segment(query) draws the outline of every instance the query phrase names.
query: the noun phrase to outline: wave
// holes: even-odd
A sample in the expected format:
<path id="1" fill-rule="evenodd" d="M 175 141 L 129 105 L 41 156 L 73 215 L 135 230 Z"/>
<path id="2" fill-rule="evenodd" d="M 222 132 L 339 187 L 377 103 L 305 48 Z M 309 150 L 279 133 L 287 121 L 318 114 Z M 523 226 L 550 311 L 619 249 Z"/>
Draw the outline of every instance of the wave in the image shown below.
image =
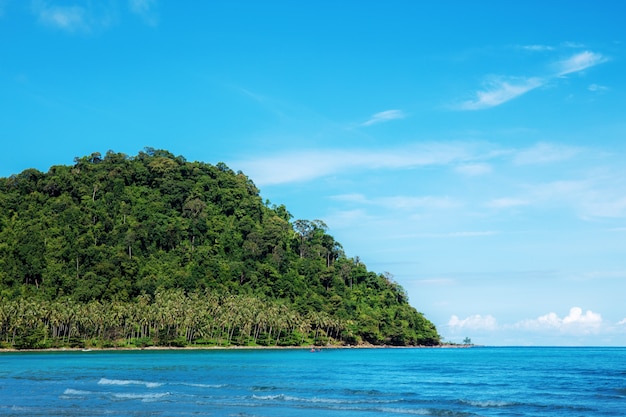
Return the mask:
<path id="1" fill-rule="evenodd" d="M 251 390 L 252 389 L 254 391 L 258 391 L 262 392 L 267 391 L 275 391 L 281 388 L 274 386 L 252 386 Z"/>
<path id="2" fill-rule="evenodd" d="M 363 413 L 395 414 L 408 415 L 438 416 L 459 417 L 469 416 L 474 414 L 463 412 L 459 412 L 447 409 L 429 408 L 405 408 L 376 405 L 376 402 L 370 401 L 353 401 L 336 399 L 320 398 L 308 398 L 294 397 L 282 394 L 262 396 L 253 395 L 253 399 L 259 400 L 280 401 L 292 401 L 300 403 L 300 408 L 321 409 L 340 411 L 344 412 L 349 411 Z"/>
<path id="3" fill-rule="evenodd" d="M 130 400 L 140 400 L 146 402 L 151 401 L 155 401 L 160 399 L 171 395 L 171 392 L 166 392 L 162 393 L 116 393 L 112 396 L 117 399 Z"/>
<path id="4" fill-rule="evenodd" d="M 449 410 L 443 409 L 429 409 L 425 408 L 413 409 L 389 408 L 378 408 L 380 409 L 373 410 L 381 413 L 392 414 L 424 415 L 427 416 L 440 416 L 455 417 L 468 416 L 471 414 L 457 412 Z"/>
<path id="5" fill-rule="evenodd" d="M 68 388 L 62 393 L 65 395 L 80 396 L 84 396 L 93 394 L 93 392 L 89 391 L 79 390 Z"/>
<path id="6" fill-rule="evenodd" d="M 281 394 L 277 394 L 275 395 L 252 395 L 252 399 L 264 401 L 279 401 L 292 402 L 316 404 L 342 404 L 347 405 L 370 404 L 385 404 L 400 403 L 405 401 L 398 399 L 389 400 L 359 399 L 343 399 L 331 398 L 309 397 L 300 397 Z"/>
<path id="7" fill-rule="evenodd" d="M 365 390 L 347 388 L 342 391 L 347 395 L 359 395 L 378 396 L 385 395 L 387 394 L 375 389 Z"/>
<path id="8" fill-rule="evenodd" d="M 148 388 L 154 388 L 159 387 L 163 385 L 162 383 L 153 382 L 149 382 L 136 380 L 121 380 L 113 379 L 101 378 L 98 383 L 100 385 L 117 385 L 121 386 L 128 385 L 142 385 Z"/>
<path id="9" fill-rule="evenodd" d="M 180 385 L 185 386 L 201 388 L 210 388 L 214 389 L 219 388 L 224 388 L 228 386 L 227 384 L 212 384 L 192 383 L 180 383 Z"/>
<path id="10" fill-rule="evenodd" d="M 514 406 L 519 405 L 519 403 L 506 401 L 490 400 L 461 400 L 458 402 L 480 408 L 491 408 L 510 407 Z"/>
<path id="11" fill-rule="evenodd" d="M 341 404 L 350 404 L 354 402 L 347 400 L 324 398 L 308 398 L 291 396 L 283 394 L 278 394 L 276 395 L 267 395 L 263 396 L 259 395 L 253 395 L 252 398 L 256 400 L 284 401 L 298 402 L 309 403 L 318 403 Z"/>
<path id="12" fill-rule="evenodd" d="M 60 397 L 62 399 L 77 399 L 84 398 L 88 396 L 98 395 L 119 400 L 140 400 L 146 402 L 158 400 L 173 394 L 169 392 L 147 392 L 142 393 L 122 392 L 123 393 L 115 392 L 97 392 L 67 388 Z M 104 382 L 104 385 L 140 385 L 132 382 L 126 383 L 128 381 L 117 381 L 113 380 L 113 383 L 110 383 L 111 380 Z"/>

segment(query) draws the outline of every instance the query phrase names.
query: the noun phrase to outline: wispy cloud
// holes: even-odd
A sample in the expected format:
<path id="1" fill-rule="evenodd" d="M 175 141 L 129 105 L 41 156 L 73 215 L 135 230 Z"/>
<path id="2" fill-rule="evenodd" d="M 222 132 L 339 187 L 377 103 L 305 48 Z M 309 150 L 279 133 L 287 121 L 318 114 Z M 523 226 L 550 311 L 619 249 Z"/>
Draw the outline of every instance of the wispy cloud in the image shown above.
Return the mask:
<path id="1" fill-rule="evenodd" d="M 412 282 L 413 284 L 422 285 L 443 285 L 448 286 L 457 284 L 456 280 L 449 278 L 426 278 L 428 279 L 424 279 L 414 280 Z"/>
<path id="2" fill-rule="evenodd" d="M 447 239 L 481 237 L 494 236 L 500 233 L 496 231 L 459 231 L 457 232 L 435 233 L 422 233 L 400 236 L 403 238 L 425 238 L 432 239 L 430 238 L 441 239 Z"/>
<path id="3" fill-rule="evenodd" d="M 84 7 L 78 6 L 50 6 L 46 3 L 42 1 L 33 1 L 32 6 L 33 11 L 38 17 L 39 21 L 43 24 L 57 28 L 68 32 L 83 31 L 89 30 L 87 11 Z"/>
<path id="4" fill-rule="evenodd" d="M 350 210 L 339 210 L 334 212 L 331 216 L 328 216 L 324 219 L 330 223 L 341 225 L 351 225 L 360 224 L 358 225 L 367 224 L 371 224 L 375 219 L 362 208 Z"/>
<path id="5" fill-rule="evenodd" d="M 356 193 L 353 193 L 349 194 L 337 195 L 330 197 L 334 200 L 339 201 L 349 202 L 360 203 L 365 203 L 367 202 L 367 198 L 362 194 Z"/>
<path id="6" fill-rule="evenodd" d="M 537 52 L 552 51 L 555 49 L 553 46 L 537 44 L 532 44 L 534 45 L 521 45 L 520 48 L 529 51 Z"/>
<path id="7" fill-rule="evenodd" d="M 31 9 L 41 24 L 71 33 L 90 32 L 109 27 L 117 22 L 119 18 L 117 14 L 117 2 L 98 2 L 86 1 L 82 2 L 76 1 L 74 5 L 57 5 L 47 0 L 31 0 Z M 147 25 L 155 26 L 159 23 L 158 0 L 128 0 L 128 11 L 140 17 Z M 0 13 L 2 9 L 2 0 L 0 0 Z"/>
<path id="8" fill-rule="evenodd" d="M 529 78 L 521 78 L 523 77 L 511 78 L 497 77 L 487 82 L 485 88 L 475 93 L 476 98 L 463 102 L 458 108 L 461 110 L 479 110 L 494 107 L 500 105 L 516 98 L 530 91 L 542 86 L 545 82 L 540 78 L 535 77 Z"/>
<path id="9" fill-rule="evenodd" d="M 587 217 L 621 218 L 626 217 L 626 198 L 622 195 L 614 196 L 598 195 L 599 193 L 591 189 L 588 194 L 589 199 L 580 203 L 580 209 L 582 214 Z"/>
<path id="10" fill-rule="evenodd" d="M 594 83 L 594 84 L 589 85 L 587 89 L 592 92 L 601 92 L 608 91 L 609 89 L 608 87 L 600 85 Z"/>
<path id="11" fill-rule="evenodd" d="M 514 153 L 513 163 L 517 165 L 524 165 L 543 164 L 566 160 L 570 159 L 580 153 L 582 149 L 577 147 L 544 143 L 539 143 L 529 148 L 520 150 Z"/>
<path id="12" fill-rule="evenodd" d="M 608 58 L 601 54 L 588 51 L 584 51 L 559 62 L 556 64 L 558 77 L 573 73 L 582 71 L 586 69 L 608 61 Z"/>
<path id="13" fill-rule="evenodd" d="M 530 203 L 526 200 L 517 198 L 496 198 L 498 199 L 493 199 L 489 201 L 486 205 L 487 207 L 492 208 L 499 209 L 503 209 L 528 205 Z"/>
<path id="14" fill-rule="evenodd" d="M 465 208 L 471 211 L 480 211 L 486 209 L 523 211 L 527 207 L 542 211 L 561 210 L 582 220 L 626 218 L 626 197 L 623 192 L 626 182 L 616 156 L 607 155 L 593 149 L 543 142 L 521 149 L 504 149 L 495 144 L 483 143 L 440 142 L 419 144 L 388 149 L 321 149 L 301 150 L 228 162 L 230 166 L 243 170 L 261 187 L 306 182 L 322 178 L 330 179 L 336 176 L 352 180 L 356 174 L 380 172 L 391 176 L 393 171 L 403 171 L 411 176 L 418 175 L 422 169 L 437 170 L 451 170 L 468 177 L 466 181 L 474 181 L 473 177 L 489 174 L 495 166 L 504 176 L 489 175 L 483 178 L 491 184 L 506 185 L 506 188 L 489 187 L 476 189 L 484 193 L 475 197 L 457 189 L 442 189 L 440 193 L 420 192 L 390 196 L 366 197 L 361 194 L 349 194 L 333 197 L 335 200 L 373 207 L 420 212 Z M 535 176 L 536 166 L 542 170 L 543 176 Z"/>
<path id="15" fill-rule="evenodd" d="M 32 0 L 31 5 L 31 11 L 37 16 L 38 20 L 41 24 L 71 33 L 88 33 L 109 27 L 117 22 L 118 18 L 116 12 L 116 7 L 111 2 L 75 2 L 79 5 L 61 6 L 56 5 L 44 0 Z"/>
<path id="16" fill-rule="evenodd" d="M 569 41 L 561 43 L 561 46 L 568 48 L 576 49 L 585 48 L 586 45 L 582 43 L 578 42 Z"/>
<path id="17" fill-rule="evenodd" d="M 398 119 L 402 119 L 406 117 L 406 114 L 400 110 L 394 109 L 392 110 L 388 110 L 377 113 L 371 116 L 371 118 L 365 122 L 360 125 L 362 126 L 369 126 L 389 121 Z"/>
<path id="18" fill-rule="evenodd" d="M 418 208 L 441 209 L 446 209 L 456 207 L 458 207 L 460 203 L 456 200 L 450 197 L 428 196 L 395 196 L 391 197 L 383 197 L 373 200 L 374 203 L 387 208 L 394 209 L 413 210 Z"/>
<path id="19" fill-rule="evenodd" d="M 461 203 L 453 198 L 436 196 L 409 196 L 403 195 L 386 197 L 368 198 L 361 194 L 347 194 L 343 195 L 331 196 L 332 200 L 358 204 L 382 207 L 387 209 L 404 210 L 412 210 L 420 208 L 435 209 L 444 209 L 458 207 Z"/>
<path id="20" fill-rule="evenodd" d="M 600 176 L 595 178 L 588 178 L 577 180 L 559 180 L 526 186 L 527 197 L 537 204 L 569 207 L 577 213 L 581 219 L 605 218 L 626 218 L 626 198 L 623 192 L 624 186 L 623 179 L 607 176 Z"/>
<path id="21" fill-rule="evenodd" d="M 451 317 L 447 324 L 453 331 L 464 330 L 496 330 L 498 326 L 497 320 L 492 315 L 488 315 L 484 316 L 479 314 L 471 316 L 461 319 L 455 315 L 451 316 Z"/>
<path id="22" fill-rule="evenodd" d="M 454 107 L 459 110 L 480 110 L 495 107 L 503 104 L 542 86 L 557 78 L 581 71 L 608 61 L 607 57 L 599 53 L 595 53 L 590 51 L 584 51 L 552 64 L 553 69 L 550 74 L 544 76 L 524 77 L 510 77 L 503 76 L 491 77 L 485 84 L 484 88 L 475 92 L 475 98 L 466 101 Z M 530 45 L 522 48 L 529 50 L 537 50 L 547 51 L 551 48 L 541 45 Z"/>
<path id="23" fill-rule="evenodd" d="M 131 11 L 139 16 L 148 24 L 152 26 L 156 26 L 159 20 L 157 10 L 157 0 L 129 0 L 129 7 Z"/>
<path id="24" fill-rule="evenodd" d="M 418 145 L 393 149 L 319 149 L 288 152 L 264 158 L 237 161 L 230 165 L 240 167 L 260 185 L 267 185 L 306 181 L 347 171 L 354 171 L 360 169 L 405 169 L 423 166 L 444 165 L 472 160 L 478 152 L 473 144 L 465 143 L 427 143 Z"/>
<path id="25" fill-rule="evenodd" d="M 479 176 L 491 173 L 492 169 L 491 165 L 483 163 L 474 163 L 472 164 L 466 164 L 460 165 L 455 168 L 455 171 L 463 175 L 472 177 L 475 176 Z"/>

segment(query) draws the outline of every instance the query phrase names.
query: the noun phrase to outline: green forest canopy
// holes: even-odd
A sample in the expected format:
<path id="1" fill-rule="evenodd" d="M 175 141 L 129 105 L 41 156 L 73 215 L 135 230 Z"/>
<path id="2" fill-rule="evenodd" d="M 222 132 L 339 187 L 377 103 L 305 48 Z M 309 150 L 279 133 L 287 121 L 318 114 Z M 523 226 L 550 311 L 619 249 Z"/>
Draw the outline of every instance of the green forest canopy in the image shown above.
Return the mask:
<path id="1" fill-rule="evenodd" d="M 0 343 L 7 347 L 158 345 L 256 345 L 347 344 L 436 345 L 441 341 L 434 325 L 408 304 L 406 291 L 386 274 L 373 273 L 357 260 L 346 257 L 341 245 L 329 234 L 323 221 L 294 220 L 284 205 L 276 206 L 262 200 L 254 183 L 241 172 L 235 173 L 223 163 L 190 162 L 165 150 L 145 149 L 133 157 L 111 151 L 75 158 L 74 166 L 53 165 L 46 174 L 33 168 L 0 180 Z"/>

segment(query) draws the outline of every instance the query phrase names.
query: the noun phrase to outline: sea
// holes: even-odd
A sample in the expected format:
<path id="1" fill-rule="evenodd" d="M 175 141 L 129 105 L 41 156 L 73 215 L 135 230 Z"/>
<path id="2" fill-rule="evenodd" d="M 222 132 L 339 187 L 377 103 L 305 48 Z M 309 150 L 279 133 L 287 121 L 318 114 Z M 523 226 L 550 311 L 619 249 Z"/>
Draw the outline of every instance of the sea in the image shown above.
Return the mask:
<path id="1" fill-rule="evenodd" d="M 582 416 L 626 416 L 626 348 L 496 347 L 475 347 L 471 348 L 428 348 L 288 349 L 175 350 L 12 352 L 0 352 L 0 416 L 285 416 L 310 417 L 329 416 L 351 417 L 360 416 Z"/>

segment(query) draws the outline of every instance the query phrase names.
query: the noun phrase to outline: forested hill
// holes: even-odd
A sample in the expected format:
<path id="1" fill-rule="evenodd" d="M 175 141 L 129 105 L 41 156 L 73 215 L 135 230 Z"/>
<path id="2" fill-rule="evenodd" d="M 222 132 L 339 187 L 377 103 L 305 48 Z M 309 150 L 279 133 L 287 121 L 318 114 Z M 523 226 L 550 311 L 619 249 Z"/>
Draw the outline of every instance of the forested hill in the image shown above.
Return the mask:
<path id="1" fill-rule="evenodd" d="M 348 344 L 435 345 L 441 340 L 433 324 L 408 304 L 406 292 L 387 275 L 381 275 L 367 270 L 364 264 L 346 257 L 340 244 L 329 234 L 323 221 L 294 220 L 284 205 L 274 206 L 263 202 L 254 183 L 241 172 L 234 172 L 221 162 L 216 165 L 188 161 L 165 150 L 145 149 L 134 157 L 112 151 L 76 158 L 74 166 L 52 166 L 46 174 L 32 168 L 0 181 L 0 347 L 110 346 L 147 345 L 253 345 Z"/>

